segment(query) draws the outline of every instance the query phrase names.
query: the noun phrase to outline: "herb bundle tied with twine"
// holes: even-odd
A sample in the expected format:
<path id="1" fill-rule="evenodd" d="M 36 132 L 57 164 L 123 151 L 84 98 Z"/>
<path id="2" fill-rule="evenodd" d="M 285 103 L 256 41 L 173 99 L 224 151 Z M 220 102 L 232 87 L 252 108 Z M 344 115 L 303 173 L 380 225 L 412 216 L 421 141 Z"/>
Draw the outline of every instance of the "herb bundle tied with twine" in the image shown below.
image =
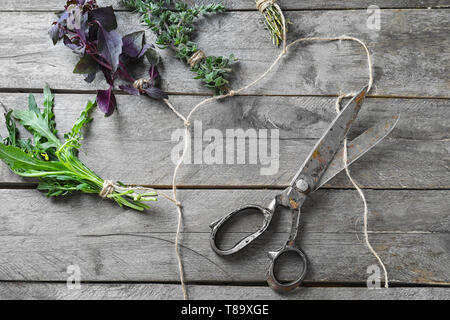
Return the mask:
<path id="1" fill-rule="evenodd" d="M 282 11 L 276 0 L 256 0 L 256 7 L 258 10 L 264 17 L 264 24 L 266 28 L 269 32 L 271 39 L 274 45 L 279 46 L 283 43 L 283 41 L 286 37 L 287 29 L 286 24 L 290 22 L 286 20 Z M 287 49 L 284 46 L 283 50 Z"/>
<path id="2" fill-rule="evenodd" d="M 121 0 L 122 4 L 128 8 L 136 11 L 141 14 L 141 22 L 151 29 L 157 36 L 156 44 L 162 49 L 169 48 L 174 50 L 178 59 L 188 64 L 191 69 L 197 75 L 193 78 L 203 81 L 204 86 L 214 91 L 215 95 L 221 95 L 225 94 L 229 91 L 228 84 L 229 86 L 228 76 L 232 71 L 231 66 L 236 60 L 232 53 L 229 57 L 217 56 L 207 56 L 197 45 L 193 40 L 195 29 L 194 24 L 195 20 L 202 16 L 213 14 L 221 13 L 225 11 L 224 5 L 220 4 L 197 5 L 189 6 L 186 3 L 169 0 Z"/>

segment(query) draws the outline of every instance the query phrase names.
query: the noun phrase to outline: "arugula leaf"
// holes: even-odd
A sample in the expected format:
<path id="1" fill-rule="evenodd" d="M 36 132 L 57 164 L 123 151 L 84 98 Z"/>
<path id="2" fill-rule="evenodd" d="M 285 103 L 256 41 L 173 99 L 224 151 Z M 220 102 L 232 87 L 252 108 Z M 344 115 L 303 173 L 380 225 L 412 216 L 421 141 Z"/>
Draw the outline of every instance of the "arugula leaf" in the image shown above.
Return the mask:
<path id="1" fill-rule="evenodd" d="M 28 102 L 29 110 L 33 111 L 37 113 L 39 113 L 39 111 L 35 98 L 33 94 L 29 94 Z"/>
<path id="2" fill-rule="evenodd" d="M 23 176 L 39 176 L 38 172 L 43 172 L 42 175 L 46 175 L 50 172 L 64 171 L 67 169 L 58 162 L 52 161 L 42 161 L 35 158 L 33 156 L 17 147 L 11 145 L 7 146 L 3 144 L 0 144 L 0 159 L 6 163 L 16 174 Z"/>
<path id="3" fill-rule="evenodd" d="M 56 124 L 54 120 L 53 106 L 54 104 L 54 96 L 51 92 L 49 87 L 48 84 L 46 84 L 43 91 L 44 95 L 44 108 L 43 115 L 47 122 L 49 128 L 55 136 L 57 135 Z"/>
<path id="4" fill-rule="evenodd" d="M 73 126 L 70 132 L 64 135 L 66 141 L 71 141 L 71 147 L 78 149 L 81 148 L 81 140 L 83 139 L 82 132 L 81 132 L 83 127 L 93 121 L 93 118 L 90 117 L 90 114 L 95 106 L 97 105 L 95 101 L 88 101 L 88 103 L 84 110 L 79 117 Z"/>
<path id="5" fill-rule="evenodd" d="M 18 131 L 15 124 L 14 120 L 12 118 L 12 109 L 5 114 L 5 119 L 6 125 L 9 135 L 5 140 L 4 138 L 4 143 L 5 145 L 9 145 L 16 146 L 17 143 Z"/>
<path id="6" fill-rule="evenodd" d="M 60 140 L 54 135 L 53 131 L 49 128 L 49 124 L 44 115 L 39 112 L 35 112 L 32 108 L 27 110 L 15 110 L 13 113 L 13 117 L 19 120 L 20 123 L 31 133 L 35 135 L 35 139 L 43 137 L 47 140 L 47 149 L 52 147 L 58 149 L 61 145 Z"/>

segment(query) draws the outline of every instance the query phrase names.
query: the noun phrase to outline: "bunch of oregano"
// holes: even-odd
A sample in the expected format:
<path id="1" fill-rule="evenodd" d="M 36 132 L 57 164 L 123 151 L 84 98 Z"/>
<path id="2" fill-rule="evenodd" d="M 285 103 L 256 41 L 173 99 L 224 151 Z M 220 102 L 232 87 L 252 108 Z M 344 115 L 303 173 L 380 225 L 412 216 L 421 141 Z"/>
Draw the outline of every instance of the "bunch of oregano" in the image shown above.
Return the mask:
<path id="1" fill-rule="evenodd" d="M 187 63 L 191 66 L 191 70 L 197 74 L 196 79 L 202 80 L 205 86 L 213 90 L 217 94 L 225 94 L 229 90 L 227 76 L 232 70 L 229 66 L 236 60 L 232 54 L 227 58 L 221 56 L 217 57 L 213 56 L 205 56 L 195 43 L 192 40 L 195 30 L 194 25 L 194 21 L 201 16 L 209 14 L 221 13 L 225 11 L 225 7 L 221 4 L 197 5 L 190 7 L 185 3 L 168 0 L 120 0 L 125 6 L 140 13 L 142 22 L 150 28 L 157 36 L 156 44 L 163 49 L 169 47 L 173 49 L 176 53 L 177 58 Z"/>
<path id="2" fill-rule="evenodd" d="M 20 176 L 40 179 L 38 189 L 46 192 L 48 197 L 54 197 L 69 194 L 76 191 L 91 194 L 100 194 L 104 189 L 105 181 L 99 177 L 82 163 L 77 156 L 78 151 L 81 147 L 82 133 L 82 128 L 93 120 L 89 114 L 95 106 L 95 102 L 89 102 L 69 133 L 64 135 L 64 140 L 58 139 L 53 109 L 54 97 L 47 85 L 44 89 L 44 106 L 42 111 L 38 108 L 34 96 L 30 94 L 28 109 L 24 110 L 5 111 L 6 126 L 8 131 L 8 136 L 4 139 L 0 137 L 0 159 L 7 164 L 12 171 Z M 149 208 L 143 201 L 156 201 L 156 193 L 149 190 L 141 194 L 132 188 L 126 187 L 122 184 L 118 183 L 104 195 L 115 201 L 121 206 L 125 206 L 140 211 Z M 34 139 L 19 139 L 19 132 L 16 126 L 16 120 L 32 135 Z"/>

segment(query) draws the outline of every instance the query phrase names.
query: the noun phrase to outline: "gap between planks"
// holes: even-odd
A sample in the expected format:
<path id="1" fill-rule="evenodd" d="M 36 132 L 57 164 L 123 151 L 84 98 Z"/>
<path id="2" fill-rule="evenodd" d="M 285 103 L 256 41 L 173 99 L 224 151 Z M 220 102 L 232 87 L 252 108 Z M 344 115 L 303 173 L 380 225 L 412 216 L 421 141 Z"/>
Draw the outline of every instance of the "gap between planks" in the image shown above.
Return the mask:
<path id="1" fill-rule="evenodd" d="M 177 185 L 177 189 L 190 190 L 283 190 L 289 186 L 287 185 L 246 185 Z M 400 188 L 396 187 L 386 188 L 382 188 L 374 186 L 360 186 L 361 189 L 366 190 L 393 191 L 445 191 L 450 190 L 448 187 L 438 188 Z M 38 183 L 6 183 L 0 182 L 0 190 L 30 190 L 37 189 Z M 128 186 L 140 186 L 157 190 L 171 190 L 174 188 L 170 185 L 149 185 L 143 184 L 135 185 L 131 184 Z M 321 190 L 355 190 L 352 186 L 338 186 L 322 187 Z"/>
<path id="2" fill-rule="evenodd" d="M 368 7 L 364 7 L 342 8 L 325 7 L 323 8 L 282 8 L 283 12 L 303 12 L 326 11 L 366 11 Z M 379 8 L 382 10 L 443 10 L 450 9 L 450 5 L 443 5 L 441 6 L 420 6 L 412 8 L 413 7 L 400 7 L 380 6 Z M 49 12 L 59 13 L 63 11 L 62 9 L 49 9 L 45 10 L 33 9 L 35 10 L 28 9 L 22 10 L 18 9 L 2 10 L 0 8 L 0 13 L 4 12 L 8 13 L 13 12 L 36 13 Z M 243 9 L 226 9 L 226 12 L 252 12 L 259 11 L 256 9 L 245 8 Z M 116 12 L 131 12 L 133 11 L 121 8 L 118 8 L 113 10 Z"/>
<path id="3" fill-rule="evenodd" d="M 334 98 L 340 96 L 337 94 L 257 94 L 253 93 L 251 94 L 236 94 L 235 97 L 306 97 L 312 97 L 323 98 L 332 97 Z M 365 98 L 384 99 L 408 99 L 412 100 L 417 99 L 442 100 L 450 100 L 450 96 L 420 96 L 398 95 L 380 95 L 368 94 Z M 38 94 L 42 93 L 42 89 L 36 88 L 0 88 L 0 93 L 13 93 L 11 94 L 28 93 Z M 53 94 L 96 94 L 96 90 L 82 90 L 60 89 L 52 89 Z M 173 92 L 167 91 L 168 96 L 184 96 L 207 97 L 212 97 L 212 94 L 197 92 Z M 114 90 L 115 95 L 129 95 L 119 90 Z"/>

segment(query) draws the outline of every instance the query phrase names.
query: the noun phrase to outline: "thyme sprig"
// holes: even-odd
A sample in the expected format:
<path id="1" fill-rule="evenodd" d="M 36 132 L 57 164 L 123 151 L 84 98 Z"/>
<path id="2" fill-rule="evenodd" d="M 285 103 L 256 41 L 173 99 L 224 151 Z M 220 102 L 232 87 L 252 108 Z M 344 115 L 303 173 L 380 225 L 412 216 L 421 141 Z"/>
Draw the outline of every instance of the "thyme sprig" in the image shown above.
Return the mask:
<path id="1" fill-rule="evenodd" d="M 202 51 L 198 47 L 196 43 L 192 41 L 195 32 L 194 21 L 202 16 L 221 13 L 225 11 L 224 5 L 220 4 L 196 5 L 189 7 L 186 3 L 169 0 L 120 0 L 126 7 L 140 13 L 142 23 L 149 27 L 157 36 L 156 44 L 162 49 L 171 48 L 176 52 L 176 56 L 179 60 L 183 61 L 191 66 L 191 70 L 197 74 L 194 78 L 202 81 L 205 87 L 212 89 L 217 94 L 225 94 L 229 90 L 227 77 L 232 71 L 230 65 L 236 61 L 234 54 L 228 57 L 218 56 L 204 56 Z M 200 55 L 200 59 L 193 61 L 194 54 Z"/>

